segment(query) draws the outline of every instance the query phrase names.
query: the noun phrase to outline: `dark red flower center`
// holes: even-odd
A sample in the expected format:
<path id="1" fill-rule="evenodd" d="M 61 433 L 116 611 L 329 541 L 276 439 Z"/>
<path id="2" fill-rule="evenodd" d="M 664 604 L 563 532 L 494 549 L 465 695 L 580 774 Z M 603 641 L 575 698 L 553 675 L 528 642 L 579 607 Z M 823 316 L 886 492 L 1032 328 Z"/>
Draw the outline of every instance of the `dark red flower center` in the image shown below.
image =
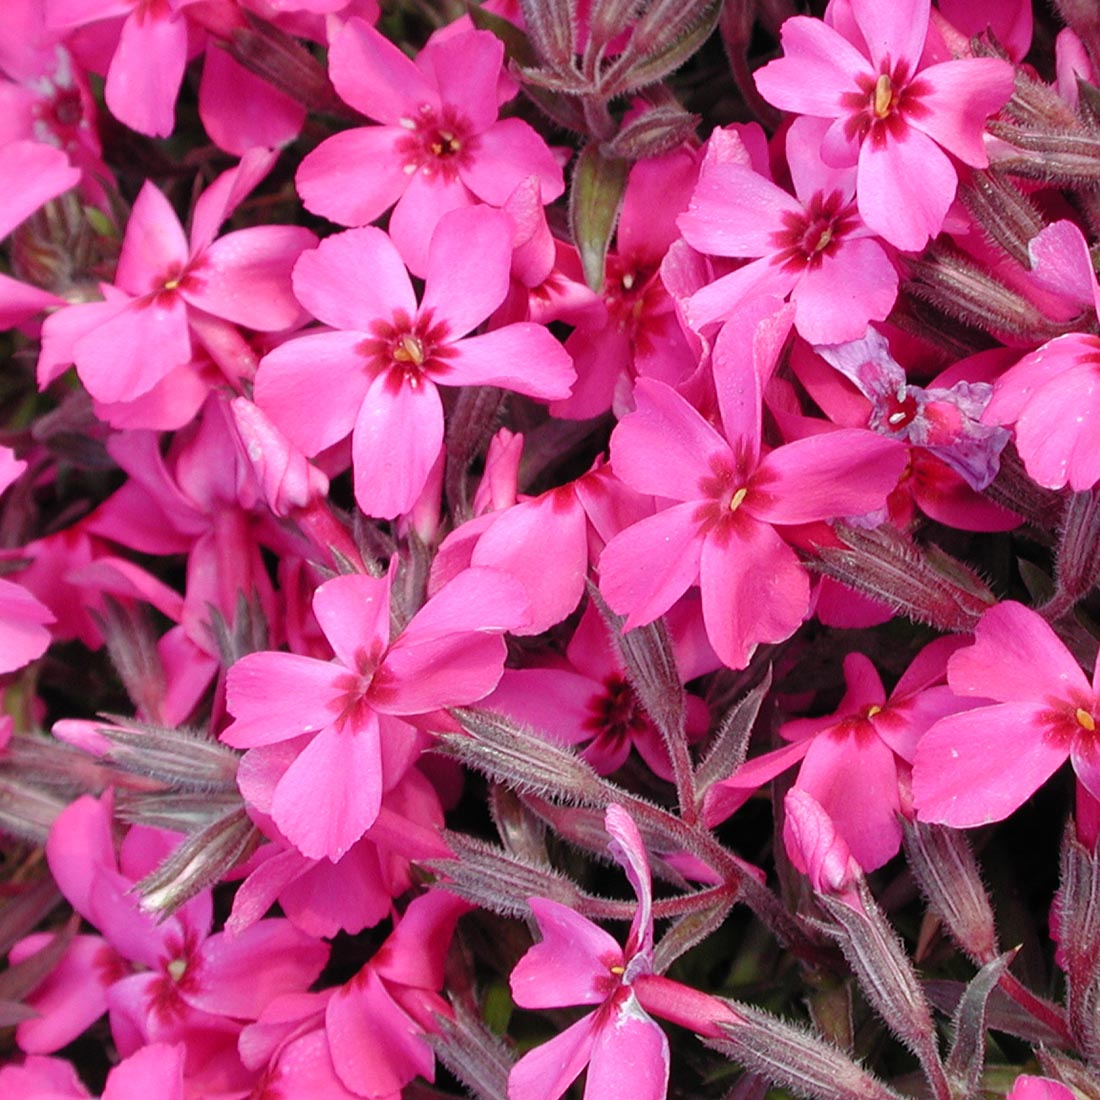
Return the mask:
<path id="1" fill-rule="evenodd" d="M 845 93 L 841 98 L 841 104 L 849 114 L 844 126 L 845 137 L 860 142 L 868 138 L 878 147 L 884 147 L 890 139 L 897 139 L 903 136 L 910 121 L 925 116 L 929 110 L 921 100 L 932 90 L 928 82 L 912 76 L 910 63 L 902 59 L 892 65 L 888 58 L 881 63 L 879 74 L 865 73 L 856 76 L 857 91 Z"/>
<path id="2" fill-rule="evenodd" d="M 604 692 L 591 698 L 588 704 L 588 714 L 583 723 L 585 729 L 590 731 L 609 749 L 617 747 L 648 728 L 648 718 L 632 687 L 622 675 L 614 673 L 604 678 Z"/>
<path id="3" fill-rule="evenodd" d="M 388 387 L 395 390 L 406 384 L 415 389 L 426 379 L 435 378 L 446 373 L 448 369 L 446 361 L 454 357 L 456 352 L 447 339 L 449 332 L 446 322 L 433 322 L 432 310 L 423 310 L 416 318 L 411 318 L 402 310 L 397 311 L 390 322 L 379 320 L 370 325 L 370 336 L 359 344 L 357 350 L 365 357 L 367 370 L 373 375 L 386 374 Z"/>
<path id="4" fill-rule="evenodd" d="M 846 201 L 840 192 L 834 191 L 827 194 L 819 191 L 814 194 L 801 212 L 787 211 L 781 215 L 782 228 L 771 235 L 776 251 L 773 262 L 792 270 L 799 271 L 820 266 L 824 257 L 834 253 L 845 236 L 854 228 L 858 220 L 855 203 Z"/>
<path id="5" fill-rule="evenodd" d="M 403 161 L 404 171 L 410 175 L 418 171 L 427 176 L 439 175 L 449 183 L 457 177 L 459 167 L 468 164 L 476 141 L 468 121 L 457 114 L 450 106 L 438 110 L 429 104 L 422 104 L 416 115 L 403 117 L 399 123 L 408 132 L 399 137 L 396 144 L 398 155 Z"/>

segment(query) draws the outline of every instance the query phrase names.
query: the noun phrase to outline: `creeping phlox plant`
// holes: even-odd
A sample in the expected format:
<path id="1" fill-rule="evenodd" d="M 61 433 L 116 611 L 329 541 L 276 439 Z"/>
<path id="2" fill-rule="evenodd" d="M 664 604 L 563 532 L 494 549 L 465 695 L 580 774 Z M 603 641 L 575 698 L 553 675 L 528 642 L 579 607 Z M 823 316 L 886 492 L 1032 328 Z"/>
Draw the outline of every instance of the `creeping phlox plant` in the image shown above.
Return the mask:
<path id="1" fill-rule="evenodd" d="M 1093 0 L 151 0 L 2 0 L 0 31 L 0 1095 L 18 1100 L 649 1100 L 793 1097 L 815 1100 L 1086 1100 L 1100 1096 L 1100 14 Z"/>

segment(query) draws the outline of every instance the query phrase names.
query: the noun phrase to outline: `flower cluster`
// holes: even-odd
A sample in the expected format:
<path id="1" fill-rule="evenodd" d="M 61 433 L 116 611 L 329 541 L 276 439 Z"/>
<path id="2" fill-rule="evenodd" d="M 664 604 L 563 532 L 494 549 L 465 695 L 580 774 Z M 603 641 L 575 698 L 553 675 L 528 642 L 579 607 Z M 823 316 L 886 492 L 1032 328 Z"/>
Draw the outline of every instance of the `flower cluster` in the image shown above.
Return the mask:
<path id="1" fill-rule="evenodd" d="M 1033 8 L 1029 0 L 830 0 L 809 5 L 718 0 L 422 0 L 6 0 L 0 8 L 0 788 L 0 1092 L 23 1099 L 410 1100 L 467 1093 L 481 1100 L 760 1095 L 771 1085 L 803 1098 L 1061 1100 L 1100 1093 L 1100 452 L 1100 243 L 1100 19 L 1084 0 Z M 1001 950 L 998 918 L 1024 953 Z M 982 864 L 964 831 L 982 825 Z"/>

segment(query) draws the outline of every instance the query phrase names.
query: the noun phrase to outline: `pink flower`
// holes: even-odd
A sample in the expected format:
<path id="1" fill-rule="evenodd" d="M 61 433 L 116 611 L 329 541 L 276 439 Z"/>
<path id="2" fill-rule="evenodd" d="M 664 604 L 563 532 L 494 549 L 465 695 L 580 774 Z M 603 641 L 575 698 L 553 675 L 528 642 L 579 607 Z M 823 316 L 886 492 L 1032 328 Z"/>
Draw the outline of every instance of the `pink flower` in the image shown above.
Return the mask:
<path id="1" fill-rule="evenodd" d="M 381 717 L 418 714 L 477 701 L 490 692 L 501 676 L 506 648 L 501 634 L 524 621 L 527 602 L 517 582 L 494 570 L 472 569 L 462 573 L 424 605 L 392 643 L 389 593 L 392 576 L 343 575 L 323 584 L 314 595 L 313 610 L 336 657 L 332 662 L 285 652 L 252 653 L 233 665 L 227 677 L 227 708 L 236 720 L 221 734 L 221 740 L 237 748 L 262 749 L 277 745 L 294 758 L 275 786 L 270 815 L 286 837 L 307 858 L 338 860 L 377 818 L 385 785 L 382 768 Z"/>
<path id="2" fill-rule="evenodd" d="M 280 919 L 264 920 L 237 936 L 211 932 L 212 906 L 209 891 L 201 893 L 160 923 L 141 909 L 132 886 L 172 851 L 178 838 L 148 828 L 132 828 L 116 854 L 112 833 L 111 800 L 85 796 L 72 803 L 55 819 L 45 851 L 53 878 L 73 908 L 101 934 L 79 934 L 66 951 L 62 961 L 30 997 L 39 1015 L 23 1022 L 16 1032 L 22 1050 L 46 1054 L 68 1043 L 108 1010 L 115 1041 L 124 1057 L 149 1042 L 185 1043 L 189 1070 L 214 1093 L 221 1087 L 240 1087 L 245 1075 L 234 1048 L 241 1021 L 257 1018 L 270 999 L 304 989 L 319 976 L 328 954 L 326 946 Z M 50 937 L 39 933 L 20 942 L 12 953 L 13 960 L 30 955 Z"/>
<path id="3" fill-rule="evenodd" d="M 446 212 L 484 202 L 500 208 L 520 183 L 532 175 L 540 181 L 542 202 L 551 202 L 564 191 L 563 173 L 542 138 L 526 123 L 516 118 L 498 119 L 503 44 L 492 33 L 476 30 L 432 40 L 413 61 L 362 19 L 350 19 L 331 44 L 330 73 L 336 89 L 347 103 L 383 125 L 346 130 L 327 139 L 303 160 L 296 179 L 299 192 L 307 209 L 347 226 L 362 226 L 374 221 L 396 202 L 388 229 L 405 263 L 419 276 L 427 270 L 429 242 L 440 219 Z"/>
<path id="4" fill-rule="evenodd" d="M 147 393 L 192 359 L 192 329 L 215 318 L 261 331 L 276 331 L 293 326 L 302 312 L 291 292 L 289 273 L 299 254 L 317 240 L 309 230 L 294 226 L 253 226 L 214 240 L 218 228 L 270 168 L 275 155 L 257 149 L 213 183 L 196 202 L 189 240 L 166 197 L 147 181 L 133 207 L 120 254 L 115 285 L 101 285 L 105 300 L 68 306 L 47 318 L 38 366 L 39 385 L 45 387 L 72 362 L 91 396 L 101 402 L 131 401 Z"/>
<path id="5" fill-rule="evenodd" d="M 613 610 L 627 616 L 626 630 L 649 622 L 665 612 L 696 579 L 700 582 L 707 634 L 718 656 L 731 667 L 744 668 L 758 643 L 782 641 L 793 633 L 809 610 L 809 579 L 796 554 L 775 527 L 869 512 L 880 507 L 904 468 L 905 450 L 896 442 L 862 430 L 828 432 L 763 452 L 761 435 L 761 393 L 789 330 L 791 311 L 770 299 L 754 299 L 720 333 L 714 350 L 714 376 L 725 434 L 721 433 L 671 388 L 653 379 L 640 379 L 635 388 L 637 410 L 623 419 L 611 437 L 612 464 L 618 476 L 631 488 L 676 502 L 612 538 L 600 559 L 601 588 Z"/>
<path id="6" fill-rule="evenodd" d="M 565 397 L 575 377 L 567 352 L 544 327 L 531 323 L 515 323 L 478 336 L 466 336 L 501 304 L 508 290 L 512 234 L 510 221 L 505 214 L 482 207 L 454 212 L 442 220 L 432 240 L 424 292 L 419 306 L 406 270 L 391 240 L 380 230 L 370 227 L 339 233 L 302 257 L 294 269 L 294 289 L 305 307 L 335 331 L 305 335 L 282 344 L 263 359 L 256 380 L 255 400 L 294 444 L 311 456 L 352 434 L 355 500 L 367 515 L 389 518 L 408 512 L 421 493 L 443 445 L 443 409 L 437 385 L 496 385 L 542 399 Z M 369 278 L 354 279 L 354 272 L 370 272 Z"/>
<path id="7" fill-rule="evenodd" d="M 622 806 L 610 805 L 605 817 L 612 855 L 623 866 L 637 895 L 638 905 L 624 948 L 602 929 L 562 904 L 543 898 L 528 899 L 543 939 L 526 953 L 512 972 L 510 982 L 514 1001 L 523 1008 L 545 1008 L 576 1004 L 596 1006 L 595 1010 L 546 1043 L 527 1053 L 513 1068 L 509 1077 L 508 1100 L 558 1100 L 587 1064 L 584 1100 L 603 1100 L 628 1095 L 634 1100 L 662 1100 L 666 1093 L 669 1073 L 669 1044 L 662 1030 L 641 1006 L 632 986 L 634 979 L 652 972 L 653 928 L 651 883 L 647 856 L 637 827 Z"/>
<path id="8" fill-rule="evenodd" d="M 871 230 L 900 249 L 918 250 L 940 231 L 957 187 L 957 174 L 948 153 L 973 167 L 985 167 L 989 161 L 983 145 L 983 122 L 1006 103 L 1013 90 L 1014 77 L 1011 65 L 996 58 L 952 60 L 920 68 L 929 25 L 930 0 L 904 0 L 885 4 L 877 0 L 834 0 L 827 11 L 832 23 L 800 15 L 786 20 L 780 33 L 785 55 L 755 73 L 756 85 L 765 99 L 782 109 L 834 121 L 823 141 L 823 158 L 839 166 L 857 164 L 857 205 L 864 222 Z"/>
<path id="9" fill-rule="evenodd" d="M 861 337 L 869 321 L 884 319 L 894 304 L 899 278 L 884 248 L 862 221 L 854 202 L 855 172 L 852 168 L 832 169 L 821 160 L 819 149 L 827 122 L 800 117 L 787 133 L 787 157 L 797 199 L 756 172 L 740 139 L 728 131 L 714 130 L 691 205 L 677 221 L 689 245 L 707 254 L 746 258 L 752 261 L 696 291 L 684 308 L 692 328 L 728 319 L 742 299 L 758 293 L 789 297 L 795 307 L 795 328 L 810 343 L 834 343 Z"/>
<path id="10" fill-rule="evenodd" d="M 1080 781 L 1094 797 L 1100 796 L 1100 700 L 1096 670 L 1091 685 L 1078 663 L 1041 615 L 1018 603 L 1008 600 L 986 611 L 976 628 L 974 644 L 952 656 L 948 666 L 948 684 L 957 695 L 992 703 L 941 719 L 924 736 L 917 747 L 913 776 L 914 800 L 919 819 L 965 828 L 1001 820 L 1011 814 L 1069 759 Z"/>
<path id="11" fill-rule="evenodd" d="M 843 663 L 847 690 L 836 711 L 826 717 L 798 719 L 785 723 L 779 734 L 791 744 L 751 759 L 726 780 L 718 782 L 706 793 L 704 819 L 713 827 L 730 816 L 756 789 L 797 762 L 802 761 L 794 788 L 811 796 L 833 823 L 837 834 L 865 872 L 878 868 L 899 852 L 902 834 L 899 818 L 907 802 L 909 768 L 919 739 L 934 721 L 965 706 L 942 682 L 947 657 L 959 643 L 954 638 L 936 640 L 919 653 L 888 698 L 873 663 L 861 653 L 849 653 Z M 788 848 L 794 839 L 785 833 Z"/>

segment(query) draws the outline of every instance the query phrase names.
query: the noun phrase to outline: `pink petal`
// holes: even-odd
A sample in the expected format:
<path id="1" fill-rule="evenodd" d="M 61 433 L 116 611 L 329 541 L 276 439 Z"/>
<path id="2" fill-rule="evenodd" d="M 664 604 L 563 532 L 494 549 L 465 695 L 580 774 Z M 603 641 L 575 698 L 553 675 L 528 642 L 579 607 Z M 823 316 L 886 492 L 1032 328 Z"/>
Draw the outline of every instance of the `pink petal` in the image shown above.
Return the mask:
<path id="1" fill-rule="evenodd" d="M 668 1088 L 670 1057 L 668 1040 L 660 1026 L 645 1012 L 632 992 L 616 1009 L 612 1017 L 596 1032 L 585 1087 L 585 1100 L 664 1100 Z"/>
<path id="2" fill-rule="evenodd" d="M 920 819 L 961 828 L 974 827 L 1005 819 L 1027 800 L 1066 760 L 1069 753 L 1042 734 L 1042 715 L 1050 709 L 1047 703 L 1014 702 L 980 708 L 941 719 L 925 734 L 917 748 L 913 771 L 913 800 Z"/>
<path id="3" fill-rule="evenodd" d="M 606 808 L 605 827 L 610 838 L 609 851 L 624 870 L 638 900 L 628 939 L 629 949 L 650 959 L 653 946 L 652 884 L 647 851 L 636 823 L 623 807 L 613 803 Z"/>
<path id="4" fill-rule="evenodd" d="M 510 985 L 515 1003 L 529 1009 L 581 1004 L 599 1005 L 607 998 L 611 967 L 623 964 L 622 950 L 610 934 L 566 906 L 548 899 L 535 897 L 529 903 L 537 921 L 542 939 L 527 952 L 512 971 Z"/>
<path id="5" fill-rule="evenodd" d="M 105 88 L 105 100 L 112 114 L 122 122 L 141 133 L 157 137 L 167 137 L 173 131 L 175 102 L 183 78 L 187 54 L 187 21 L 166 8 L 166 15 L 159 14 L 160 9 L 151 9 L 147 14 L 131 13 L 124 22 L 117 49 L 108 70 Z"/>
<path id="6" fill-rule="evenodd" d="M 475 206 L 476 200 L 459 178 L 450 182 L 442 173 L 429 173 L 422 169 L 408 177 L 408 184 L 391 214 L 388 229 L 391 237 L 406 265 L 417 277 L 426 277 L 429 265 L 429 246 L 436 228 L 443 216 L 449 212 Z"/>
<path id="7" fill-rule="evenodd" d="M 725 433 L 743 471 L 754 468 L 759 460 L 763 388 L 769 382 L 790 330 L 793 310 L 783 306 L 774 298 L 763 296 L 747 301 L 738 314 L 737 323 L 724 325 L 714 344 L 713 361 L 714 382 Z"/>
<path id="8" fill-rule="evenodd" d="M 455 340 L 465 335 L 484 320 L 503 302 L 508 288 L 512 249 L 512 223 L 507 215 L 483 206 L 473 206 L 449 212 L 440 219 L 431 237 L 422 306 L 423 314 L 431 313 L 433 322 L 445 322 L 450 340 Z"/>
<path id="9" fill-rule="evenodd" d="M 747 165 L 719 159 L 714 146 L 710 146 L 687 211 L 679 216 L 677 223 L 684 238 L 693 247 L 706 254 L 734 257 L 759 257 L 771 255 L 777 248 L 775 238 L 782 225 L 782 214 L 802 217 L 802 204 Z"/>
<path id="10" fill-rule="evenodd" d="M 4 171 L 0 176 L 0 238 L 4 238 L 18 225 L 42 205 L 80 182 L 81 171 L 71 165 L 67 156 L 59 149 L 32 141 L 13 141 L 4 145 Z"/>
<path id="11" fill-rule="evenodd" d="M 106 1012 L 107 975 L 114 968 L 124 965 L 112 948 L 98 936 L 77 935 L 49 973 L 35 988 L 28 1001 L 38 1015 L 19 1023 L 15 1033 L 19 1048 L 29 1054 L 47 1054 L 59 1050 L 75 1039 Z M 11 961 L 16 962 L 44 946 L 51 937 L 45 934 L 37 934 L 19 943 L 13 952 Z"/>
<path id="12" fill-rule="evenodd" d="M 326 1011 L 325 1028 L 334 1064 L 341 1082 L 357 1096 L 389 1099 L 400 1095 L 401 1089 L 417 1075 L 432 1079 L 434 1057 L 420 1030 L 393 998 L 378 975 L 368 966 L 351 982 L 338 989 L 329 1002 Z"/>
<path id="13" fill-rule="evenodd" d="M 97 400 L 107 402 L 130 400 L 147 392 L 175 369 L 185 364 L 191 358 L 191 344 L 185 303 L 178 295 L 134 300 L 120 311 L 114 313 L 114 303 L 102 303 L 115 314 L 80 337 L 73 346 L 77 371 L 88 392 Z"/>
<path id="14" fill-rule="evenodd" d="M 147 180 L 134 203 L 127 225 L 116 273 L 116 284 L 132 294 L 140 296 L 160 287 L 170 272 L 178 273 L 189 259 L 189 248 L 186 236 L 171 205 L 161 191 Z"/>
<path id="15" fill-rule="evenodd" d="M 1038 613 L 1014 601 L 1004 601 L 984 613 L 976 629 L 974 644 L 955 653 L 948 661 L 948 682 L 956 695 L 996 700 L 1000 702 L 1037 703 L 1050 697 L 1066 699 L 1075 694 L 1091 696 L 1090 687 L 1083 671 L 1053 630 Z"/>
<path id="16" fill-rule="evenodd" d="M 1013 92 L 1014 74 L 1012 66 L 1003 60 L 989 57 L 943 62 L 921 70 L 918 80 L 932 89 L 919 97 L 920 113 L 914 112 L 911 124 L 966 164 L 980 169 L 989 163 L 983 139 L 986 120 L 1003 107 Z"/>
<path id="17" fill-rule="evenodd" d="M 758 497 L 754 481 L 745 505 L 758 518 L 777 524 L 796 524 L 840 516 L 858 516 L 882 507 L 888 493 L 894 489 L 906 465 L 907 451 L 904 445 L 863 429 L 839 429 L 802 439 L 778 448 L 764 457 L 756 475 L 761 486 Z"/>
<path id="18" fill-rule="evenodd" d="M 690 501 L 664 510 L 633 525 L 614 537 L 606 546 L 600 559 L 600 588 L 613 610 L 627 616 L 625 630 L 648 623 L 667 611 L 698 577 L 703 541 L 695 517 L 697 503 Z"/>
<path id="19" fill-rule="evenodd" d="M 582 1071 L 589 1060 L 598 1026 L 598 1014 L 590 1013 L 545 1043 L 527 1052 L 510 1070 L 508 1085 L 508 1100 L 558 1100 Z"/>
<path id="20" fill-rule="evenodd" d="M 183 996 L 191 1006 L 212 1014 L 252 1020 L 258 1019 L 267 1005 L 279 995 L 305 991 L 318 977 L 328 958 L 328 947 L 297 929 L 286 919 L 266 919 L 237 934 L 222 932 L 206 938 L 201 948 L 198 989 L 187 989 Z"/>
<path id="21" fill-rule="evenodd" d="M 394 647 L 410 645 L 451 635 L 472 633 L 500 634 L 526 624 L 528 610 L 527 595 L 514 577 L 496 568 L 478 567 L 465 569 L 437 590 L 408 623 Z"/>
<path id="22" fill-rule="evenodd" d="M 899 852 L 902 832 L 899 817 L 901 806 L 899 793 L 897 760 L 892 750 L 875 736 L 867 736 L 867 729 L 838 727 L 811 740 L 795 786 L 809 793 L 830 816 L 853 856 L 865 872 L 877 869 Z"/>
<path id="23" fill-rule="evenodd" d="M 530 727 L 539 735 L 559 744 L 573 744 L 588 738 L 593 732 L 584 725 L 592 719 L 591 706 L 603 686 L 588 677 L 563 669 L 506 669 L 497 687 L 482 703 L 485 709 L 499 713 Z"/>
<path id="24" fill-rule="evenodd" d="M 422 52 L 417 60 L 439 89 L 441 102 L 466 119 L 476 134 L 488 129 L 497 118 L 498 110 L 497 86 L 504 57 L 503 42 L 490 32 L 473 30 L 434 43 Z"/>
<path id="25" fill-rule="evenodd" d="M 46 651 L 51 639 L 47 625 L 56 621 L 53 613 L 27 590 L 12 581 L 0 578 L 0 673 L 12 672 L 39 657 Z"/>
<path id="26" fill-rule="evenodd" d="M 564 182 L 562 170 L 543 138 L 528 124 L 520 119 L 508 118 L 496 122 L 476 137 L 469 161 L 458 164 L 458 173 L 464 184 L 481 200 L 494 206 L 503 206 L 515 189 L 526 180 L 533 179 L 538 183 L 542 204 L 550 203 L 564 192 Z"/>
<path id="27" fill-rule="evenodd" d="M 259 365 L 255 387 L 255 401 L 292 443 L 310 457 L 338 442 L 351 432 L 359 409 L 369 388 L 368 378 L 363 369 L 363 358 L 357 349 L 363 338 L 362 332 L 324 332 L 302 336 L 282 344 L 266 355 Z"/>
<path id="28" fill-rule="evenodd" d="M 771 62 L 754 74 L 755 83 L 762 96 L 773 105 L 796 113 L 831 118 L 842 114 L 841 96 L 856 89 L 855 76 L 871 72 L 872 66 L 861 53 L 835 30 L 819 20 L 802 15 L 786 19 L 781 30 L 781 41 L 785 56 Z"/>
<path id="29" fill-rule="evenodd" d="M 321 322 L 334 328 L 362 332 L 370 331 L 372 324 L 380 320 L 388 322 L 400 311 L 411 319 L 417 311 L 416 298 L 406 269 L 391 241 L 383 231 L 372 226 L 336 234 L 323 240 L 317 248 L 302 254 L 294 268 L 294 291 L 299 301 Z M 354 272 L 371 272 L 371 278 L 351 279 L 348 275 Z"/>
<path id="30" fill-rule="evenodd" d="M 332 41 L 329 60 L 329 70 L 332 81 L 342 99 L 368 117 L 390 125 L 398 125 L 402 117 L 414 116 L 419 103 L 426 103 L 436 108 L 439 102 L 436 89 L 430 81 L 400 49 L 362 19 L 355 17 L 348 20 Z"/>
<path id="31" fill-rule="evenodd" d="M 773 296 L 779 299 L 785 298 L 798 281 L 798 272 L 792 267 L 775 263 L 772 257 L 765 257 L 750 262 L 705 284 L 682 303 L 685 321 L 692 329 L 699 331 L 708 324 L 727 321 L 734 315 L 737 306 L 746 299 L 757 296 Z"/>
<path id="32" fill-rule="evenodd" d="M 1090 490 L 1100 478 L 1100 449 L 1095 446 L 1096 431 L 1100 421 L 1100 371 L 1093 355 L 1081 355 L 1058 362 L 1053 354 L 1048 356 L 1047 369 L 1051 376 L 1020 415 L 1016 423 L 1016 443 L 1028 473 L 1036 482 L 1048 488 L 1060 489 L 1067 485 L 1076 492 Z M 1082 344 L 1095 347 L 1095 338 L 1074 334 Z M 1038 363 L 1042 356 L 1037 352 L 1033 359 Z M 1063 338 L 1068 346 L 1073 336 Z M 1060 346 L 1059 351 L 1077 350 Z"/>
<path id="33" fill-rule="evenodd" d="M 451 346 L 454 356 L 446 361 L 447 373 L 440 376 L 440 382 L 450 385 L 495 385 L 542 400 L 560 400 L 569 396 L 577 375 L 571 357 L 562 345 L 544 326 L 529 322 L 518 322 L 480 335 L 466 338 Z"/>
<path id="34" fill-rule="evenodd" d="M 714 464 L 731 461 L 732 456 L 726 440 L 683 398 L 664 382 L 641 377 L 635 385 L 635 410 L 623 418 L 612 434 L 611 451 L 615 472 L 626 484 L 640 492 L 682 501 L 699 501 L 706 495 L 701 482 L 712 475 Z"/>
<path id="35" fill-rule="evenodd" d="M 214 315 L 251 329 L 267 332 L 291 328 L 302 316 L 302 310 L 291 289 L 291 271 L 300 255 L 315 244 L 316 238 L 308 229 L 292 226 L 258 226 L 231 233 L 214 242 L 203 256 L 195 288 L 186 287 L 180 291 L 188 302 Z"/>
<path id="36" fill-rule="evenodd" d="M 395 385 L 389 373 L 382 373 L 373 380 L 360 408 L 353 432 L 354 490 L 356 501 L 366 515 L 381 518 L 393 518 L 409 511 L 422 491 L 443 444 L 443 413 L 438 391 L 431 382 L 425 381 L 415 387 L 402 381 Z"/>
<path id="37" fill-rule="evenodd" d="M 219 737 L 224 743 L 240 748 L 268 745 L 321 729 L 334 717 L 333 704 L 341 692 L 335 683 L 345 672 L 336 664 L 296 654 L 265 652 L 246 655 L 229 669 L 226 683 L 227 709 L 236 719 Z"/>
<path id="38" fill-rule="evenodd" d="M 783 641 L 797 630 L 809 610 L 809 579 L 796 554 L 771 527 L 745 516 L 729 541 L 708 537 L 703 541 L 700 565 L 700 585 L 708 637 L 718 656 L 731 668 L 745 668 L 758 644 Z"/>
<path id="39" fill-rule="evenodd" d="M 588 570 L 588 534 L 585 513 L 574 500 L 564 507 L 559 494 L 553 493 L 515 505 L 499 514 L 477 542 L 470 559 L 472 565 L 488 566 L 508 572 L 522 583 L 530 602 L 530 619 L 523 627 L 513 626 L 511 630 L 525 634 L 540 633 L 566 618 L 577 606 L 583 593 Z"/>
<path id="40" fill-rule="evenodd" d="M 1100 311 L 1100 287 L 1092 267 L 1088 244 L 1078 226 L 1070 220 L 1061 220 L 1047 226 L 1027 244 L 1034 280 L 1044 288 L 1078 303 L 1090 304 Z"/>
<path id="41" fill-rule="evenodd" d="M 132 1100 L 136 1097 L 156 1097 L 160 1100 L 184 1100 L 184 1066 L 186 1049 L 183 1044 L 152 1043 L 133 1053 L 110 1071 L 101 1100 Z"/>
<path id="42" fill-rule="evenodd" d="M 866 225 L 885 240 L 903 250 L 918 251 L 940 232 L 957 188 L 957 174 L 949 159 L 930 138 L 909 125 L 901 135 L 882 144 L 864 140 L 859 153 L 857 201 L 860 213 Z"/>
<path id="43" fill-rule="evenodd" d="M 850 0 L 853 15 L 867 45 L 876 69 L 884 62 L 908 61 L 913 68 L 922 53 L 929 23 L 930 0 L 896 0 L 885 5 L 876 0 Z"/>
<path id="44" fill-rule="evenodd" d="M 23 324 L 39 313 L 53 307 L 64 306 L 64 301 L 52 293 L 19 281 L 0 273 L 0 328 L 7 329 Z M 38 370 L 39 387 L 43 388 L 61 374 L 64 368 L 53 369 L 45 360 Z"/>
<path id="45" fill-rule="evenodd" d="M 285 837 L 308 858 L 337 860 L 364 834 L 377 817 L 382 798 L 382 775 L 378 717 L 366 707 L 357 711 L 360 719 L 353 730 L 350 726 L 325 728 L 306 745 L 278 782 L 272 803 L 271 816 Z"/>
<path id="46" fill-rule="evenodd" d="M 373 652 L 381 653 L 389 643 L 390 620 L 389 578 L 357 574 L 348 574 L 331 579 L 320 586 L 314 594 L 312 605 L 314 613 L 338 660 L 350 669 L 356 670 L 360 657 Z"/>
<path id="47" fill-rule="evenodd" d="M 844 240 L 834 253 L 823 256 L 818 267 L 807 270 L 790 296 L 795 308 L 795 326 L 802 337 L 811 344 L 834 344 L 857 339 L 863 335 L 869 322 L 885 320 L 897 298 L 898 274 L 879 242 L 872 239 Z"/>
<path id="48" fill-rule="evenodd" d="M 357 128 L 343 131 L 329 137 L 303 158 L 296 174 L 296 188 L 307 210 L 343 225 L 362 226 L 374 221 L 400 198 L 411 180 L 397 146 L 406 131 L 395 126 Z"/>
<path id="49" fill-rule="evenodd" d="M 239 157 L 256 147 L 278 149 L 294 139 L 301 129 L 306 113 L 303 106 L 236 61 L 227 49 L 212 45 L 205 50 L 198 100 L 199 114 L 206 132 L 218 147 Z"/>
<path id="50" fill-rule="evenodd" d="M 382 713 L 398 715 L 414 715 L 445 707 L 466 705 L 480 700 L 494 688 L 500 679 L 507 650 L 503 638 L 473 634 L 453 634 L 439 637 L 408 645 L 395 644 L 385 659 L 384 678 L 377 677 L 370 693 L 370 702 Z"/>

